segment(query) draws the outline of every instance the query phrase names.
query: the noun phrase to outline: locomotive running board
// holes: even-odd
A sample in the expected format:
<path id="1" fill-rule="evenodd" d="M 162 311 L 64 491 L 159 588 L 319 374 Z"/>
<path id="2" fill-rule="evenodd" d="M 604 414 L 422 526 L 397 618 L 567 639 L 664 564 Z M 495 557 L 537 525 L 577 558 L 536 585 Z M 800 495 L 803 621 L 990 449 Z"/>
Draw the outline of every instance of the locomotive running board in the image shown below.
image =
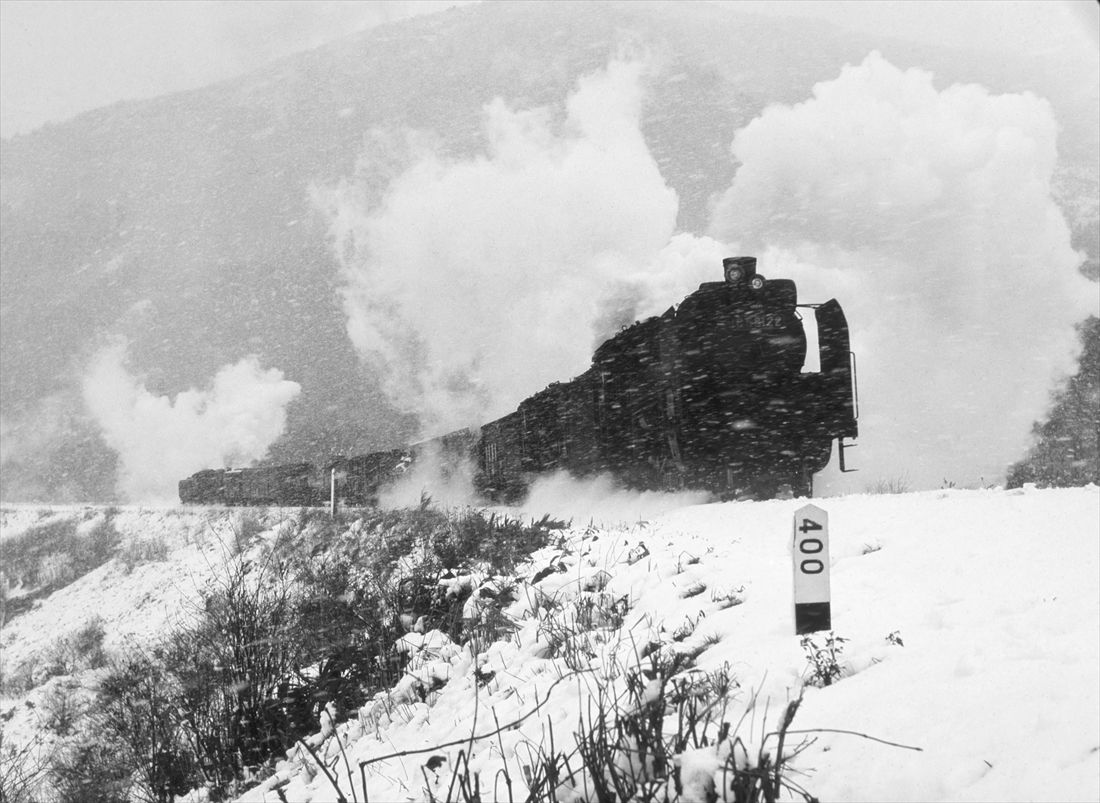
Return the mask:
<path id="1" fill-rule="evenodd" d="M 844 443 L 844 438 L 842 437 L 838 439 L 838 449 L 839 465 L 841 473 L 853 473 L 859 470 L 846 468 L 845 459 L 845 450 L 856 447 L 858 444 L 851 443 L 847 444 Z"/>

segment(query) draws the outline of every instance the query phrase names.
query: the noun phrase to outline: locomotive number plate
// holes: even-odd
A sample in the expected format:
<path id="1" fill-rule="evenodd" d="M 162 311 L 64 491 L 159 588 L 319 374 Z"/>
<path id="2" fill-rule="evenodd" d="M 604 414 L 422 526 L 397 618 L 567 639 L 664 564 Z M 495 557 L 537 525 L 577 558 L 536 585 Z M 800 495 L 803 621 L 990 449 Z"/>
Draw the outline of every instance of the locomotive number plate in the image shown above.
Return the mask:
<path id="1" fill-rule="evenodd" d="M 778 312 L 746 312 L 738 311 L 731 314 L 731 322 L 734 329 L 773 329 L 782 328 L 785 324 L 784 316 Z"/>

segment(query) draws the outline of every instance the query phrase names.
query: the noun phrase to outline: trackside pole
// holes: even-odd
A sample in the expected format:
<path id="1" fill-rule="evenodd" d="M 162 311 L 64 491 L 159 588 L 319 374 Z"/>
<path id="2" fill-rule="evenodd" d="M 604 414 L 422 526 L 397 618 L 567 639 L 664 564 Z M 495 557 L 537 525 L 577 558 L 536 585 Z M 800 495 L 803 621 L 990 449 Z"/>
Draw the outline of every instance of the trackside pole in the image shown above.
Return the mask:
<path id="1" fill-rule="evenodd" d="M 334 467 L 330 471 L 330 516 L 334 518 L 336 514 L 337 507 L 336 486 L 336 471 Z"/>
<path id="2" fill-rule="evenodd" d="M 831 621 L 828 515 L 823 509 L 811 504 L 799 508 L 794 514 L 793 533 L 794 612 L 796 634 L 800 635 L 833 628 Z"/>

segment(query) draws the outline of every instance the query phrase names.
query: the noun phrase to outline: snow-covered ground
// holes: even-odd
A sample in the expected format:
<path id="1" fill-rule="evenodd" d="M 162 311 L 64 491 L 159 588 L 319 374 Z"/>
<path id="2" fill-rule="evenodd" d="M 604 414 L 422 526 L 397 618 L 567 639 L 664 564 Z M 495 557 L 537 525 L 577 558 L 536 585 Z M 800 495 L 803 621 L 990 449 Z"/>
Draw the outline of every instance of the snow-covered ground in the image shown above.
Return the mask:
<path id="1" fill-rule="evenodd" d="M 915 801 L 1100 800 L 1100 489 L 945 490 L 893 495 L 861 495 L 813 500 L 829 514 L 833 630 L 843 641 L 842 678 L 823 688 L 806 685 L 808 661 L 792 623 L 792 516 L 807 500 L 688 505 L 618 524 L 576 519 L 563 542 L 538 552 L 508 611 L 516 630 L 499 641 L 456 646 L 437 633 L 409 633 L 404 641 L 415 656 L 405 680 L 363 707 L 356 718 L 311 740 L 347 801 L 444 800 L 461 750 L 479 776 L 483 799 L 508 799 L 502 768 L 509 774 L 514 799 L 526 797 L 525 768 L 536 769 L 539 751 L 571 752 L 580 718 L 591 718 L 590 698 L 599 685 L 621 693 L 628 668 L 679 652 L 698 653 L 690 678 L 726 668 L 738 685 L 724 717 L 734 726 L 752 708 L 737 731 L 753 756 L 763 734 L 774 727 L 788 701 L 805 694 L 787 743 L 814 740 L 793 762 L 794 780 L 822 800 Z M 164 572 L 159 586 L 149 577 L 124 593 L 106 578 L 58 593 L 3 628 L 4 651 L 20 650 L 44 628 L 78 610 L 92 610 L 117 622 L 150 587 L 167 588 L 204 559 L 202 550 L 183 544 L 166 562 L 140 567 Z M 281 763 L 275 777 L 241 798 L 248 801 L 335 801 L 339 793 L 303 750 Z M 681 758 L 686 800 L 700 794 L 723 758 L 712 747 L 690 751 Z M 557 799 L 580 799 L 585 790 L 565 784 Z M 662 650 L 640 660 L 649 642 L 661 642 Z M 577 611 L 586 611 L 582 625 L 567 626 Z M 539 567 L 557 569 L 533 582 Z"/>
<path id="2" fill-rule="evenodd" d="M 242 532 L 242 516 L 254 516 L 271 529 L 291 515 L 292 511 L 247 511 L 212 508 L 153 508 L 145 507 L 99 508 L 88 506 L 3 505 L 0 509 L 0 582 L 12 583 L 5 555 L 12 540 L 32 527 L 55 522 L 72 522 L 79 530 L 108 517 L 121 542 L 118 556 L 45 597 L 34 601 L 29 610 L 4 620 L 0 636 L 0 666 L 6 679 L 28 667 L 39 676 L 55 645 L 94 621 L 103 624 L 103 646 L 108 653 L 125 652 L 131 644 L 143 646 L 154 642 L 173 625 L 187 623 L 198 590 L 208 584 L 236 549 L 236 536 Z M 55 738 L 41 726 L 42 701 L 54 684 L 47 681 L 22 698 L 0 697 L 1 727 L 5 746 L 27 744 L 37 734 L 48 748 Z M 7 589 L 9 602 L 34 591 L 17 585 Z"/>
<path id="3" fill-rule="evenodd" d="M 234 533 L 240 529 L 241 511 L 194 508 L 151 508 L 134 506 L 117 509 L 111 516 L 112 526 L 118 532 L 123 552 L 142 544 L 156 544 L 164 556 L 164 560 L 139 560 L 130 565 L 119 559 L 112 560 L 58 590 L 26 612 L 4 624 L 0 641 L 5 666 L 11 667 L 96 618 L 103 622 L 107 649 L 119 649 L 128 639 L 146 643 L 172 622 L 186 615 L 187 604 L 234 549 Z M 4 541 L 25 532 L 30 526 L 51 520 L 75 520 L 89 523 L 103 518 L 104 510 L 88 506 L 7 506 L 0 510 L 0 559 L 4 551 Z M 266 518 L 271 526 L 284 516 L 273 510 Z M 18 587 L 11 596 L 19 596 Z"/>

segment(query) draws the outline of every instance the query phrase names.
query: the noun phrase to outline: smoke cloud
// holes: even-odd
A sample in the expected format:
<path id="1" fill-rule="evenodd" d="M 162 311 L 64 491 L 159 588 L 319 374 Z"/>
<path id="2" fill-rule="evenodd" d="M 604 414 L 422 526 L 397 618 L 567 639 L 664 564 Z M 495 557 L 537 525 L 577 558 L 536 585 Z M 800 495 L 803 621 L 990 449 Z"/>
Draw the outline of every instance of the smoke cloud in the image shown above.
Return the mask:
<path id="1" fill-rule="evenodd" d="M 371 165 L 366 157 L 358 179 L 317 197 L 330 216 L 343 276 L 343 295 L 349 336 L 359 352 L 381 370 L 387 391 L 393 400 L 420 415 L 426 435 L 485 422 L 553 381 L 568 379 L 588 368 L 594 343 L 634 319 L 658 288 L 673 302 L 673 286 L 687 281 L 687 269 L 673 279 L 661 274 L 670 265 L 696 264 L 691 243 L 682 241 L 664 256 L 675 226 L 678 198 L 665 183 L 638 129 L 646 67 L 643 61 L 613 60 L 604 71 L 582 78 L 566 103 L 565 121 L 556 127 L 549 108 L 514 110 L 498 98 L 483 108 L 485 154 L 465 160 L 446 159 L 436 147 L 419 142 L 411 165 L 390 182 L 382 198 L 371 201 Z"/>
<path id="2" fill-rule="evenodd" d="M 119 455 L 118 491 L 129 501 L 147 503 L 177 503 L 177 481 L 201 469 L 244 465 L 262 458 L 286 426 L 286 407 L 302 390 L 298 383 L 284 379 L 281 370 L 261 368 L 256 357 L 247 357 L 218 371 L 208 389 L 183 391 L 172 398 L 155 395 L 129 373 L 125 365 L 127 342 L 118 338 L 96 354 L 81 381 L 85 405 L 102 430 L 104 439 Z"/>
<path id="3" fill-rule="evenodd" d="M 1074 370 L 1077 345 L 1073 324 L 1097 309 L 1096 288 L 1077 271 L 1084 258 L 1071 248 L 1068 226 L 1051 196 L 1058 126 L 1049 103 L 1028 93 L 994 96 L 978 85 L 955 85 L 938 91 L 929 72 L 897 69 L 875 52 L 857 66 L 846 66 L 837 79 L 815 85 L 811 98 L 794 106 L 772 106 L 735 136 L 731 152 L 741 164 L 730 187 L 714 206 L 711 233 L 720 238 L 738 237 L 762 257 L 762 272 L 798 279 L 801 297 L 837 297 L 846 308 L 859 364 L 861 406 L 860 482 L 907 477 L 913 487 L 936 487 L 946 480 L 962 485 L 1002 478 L 1007 465 L 1023 454 L 1032 422 L 1042 417 L 1057 381 Z M 833 483 L 835 489 L 852 489 L 853 483 Z"/>

